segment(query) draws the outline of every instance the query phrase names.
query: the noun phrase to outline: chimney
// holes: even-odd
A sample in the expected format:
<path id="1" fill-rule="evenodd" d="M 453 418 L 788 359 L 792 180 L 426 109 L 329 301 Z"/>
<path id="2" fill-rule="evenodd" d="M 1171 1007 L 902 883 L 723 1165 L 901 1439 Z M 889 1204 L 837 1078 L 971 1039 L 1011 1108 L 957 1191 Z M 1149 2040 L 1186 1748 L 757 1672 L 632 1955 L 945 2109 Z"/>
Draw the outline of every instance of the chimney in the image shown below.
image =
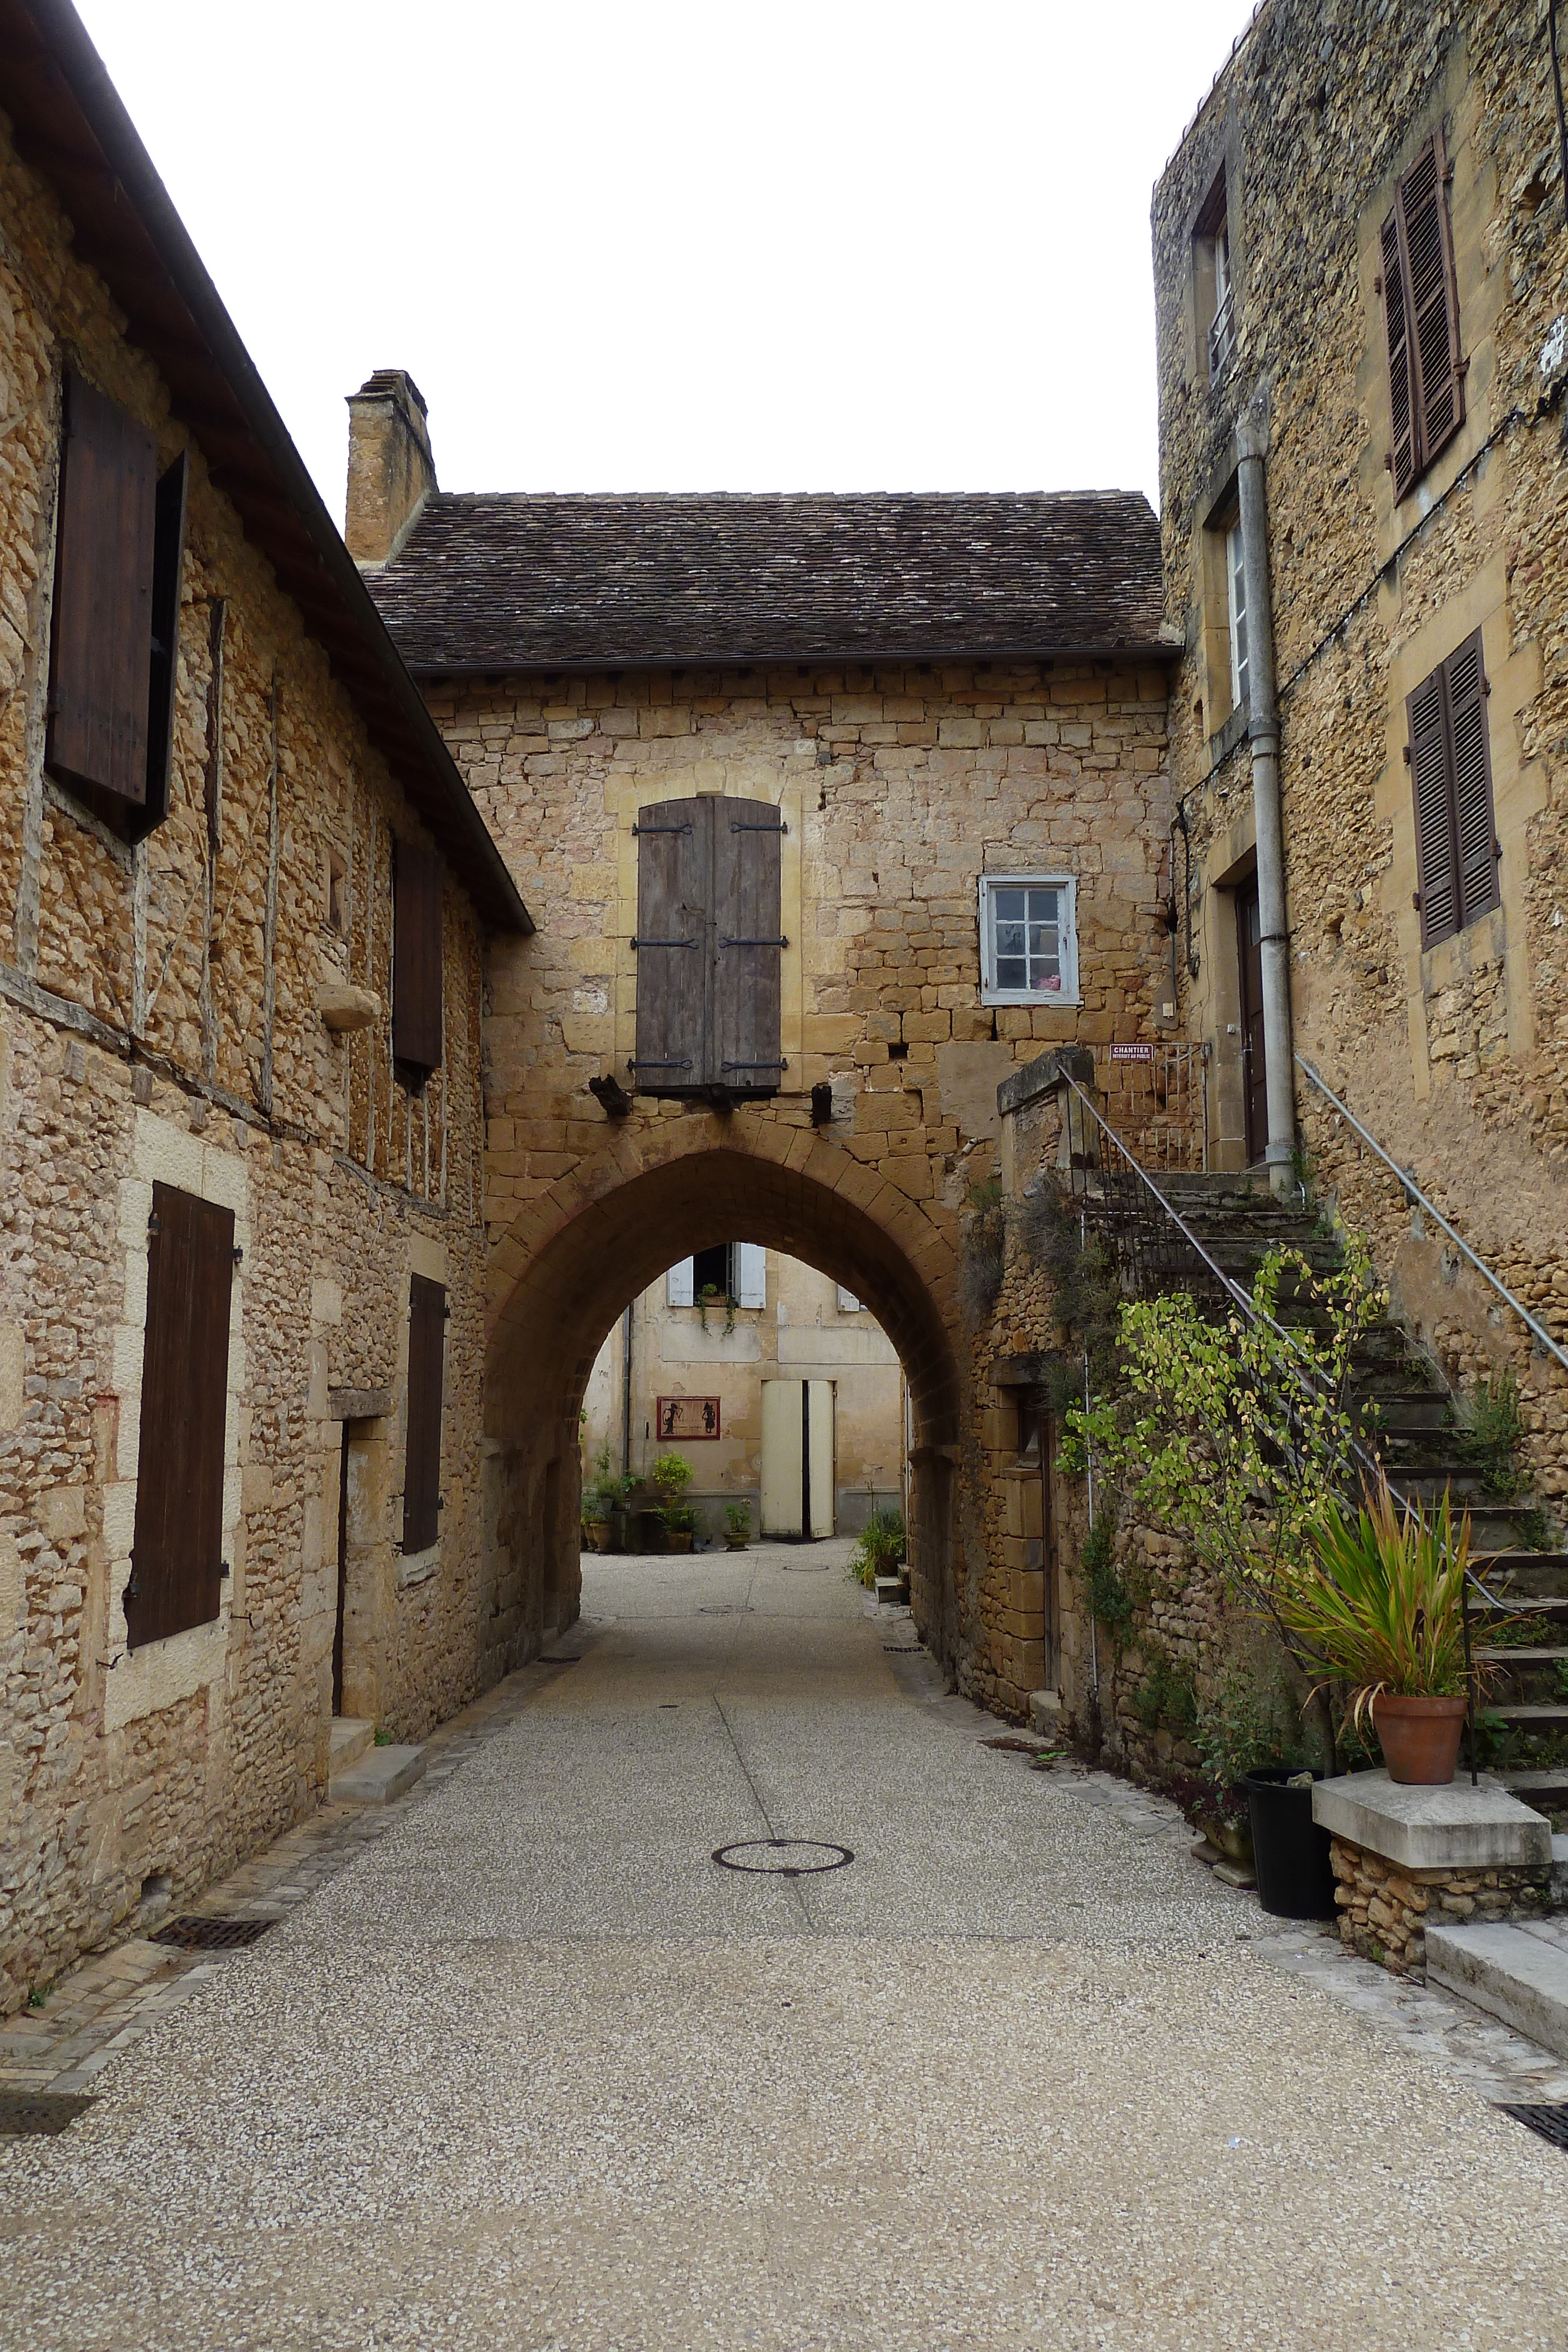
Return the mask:
<path id="1" fill-rule="evenodd" d="M 409 375 L 400 369 L 376 370 L 356 394 L 348 397 L 350 419 L 345 537 L 350 553 L 362 567 L 380 566 L 394 558 L 436 483 L 423 399 Z"/>

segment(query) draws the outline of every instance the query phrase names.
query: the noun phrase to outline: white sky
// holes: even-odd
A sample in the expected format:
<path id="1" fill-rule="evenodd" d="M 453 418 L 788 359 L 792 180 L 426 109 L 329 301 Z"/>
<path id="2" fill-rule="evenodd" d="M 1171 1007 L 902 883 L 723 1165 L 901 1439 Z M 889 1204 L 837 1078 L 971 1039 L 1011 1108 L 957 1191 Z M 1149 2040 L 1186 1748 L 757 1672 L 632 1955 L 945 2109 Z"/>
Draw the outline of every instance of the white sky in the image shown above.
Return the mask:
<path id="1" fill-rule="evenodd" d="M 341 517 L 349 393 L 376 366 L 406 366 L 426 396 L 441 485 L 449 489 L 1016 489 L 1140 486 L 1158 503 L 1148 212 L 1152 184 L 1250 12 L 1250 0 L 1123 0 L 1120 8 L 1010 0 L 790 0 L 792 5 L 456 0 L 436 6 L 383 0 L 77 0 L 89 31 L 332 511 Z"/>

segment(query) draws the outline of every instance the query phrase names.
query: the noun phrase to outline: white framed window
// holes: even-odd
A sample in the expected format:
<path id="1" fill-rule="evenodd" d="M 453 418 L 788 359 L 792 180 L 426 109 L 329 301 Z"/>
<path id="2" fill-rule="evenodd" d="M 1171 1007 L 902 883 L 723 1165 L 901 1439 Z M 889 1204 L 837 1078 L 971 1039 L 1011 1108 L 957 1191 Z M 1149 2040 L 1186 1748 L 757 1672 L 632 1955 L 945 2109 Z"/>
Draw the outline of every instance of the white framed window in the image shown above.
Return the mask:
<path id="1" fill-rule="evenodd" d="M 1054 1003 L 1073 1004 L 1079 1003 L 1074 879 L 1062 875 L 984 876 L 979 878 L 979 914 L 983 1003 L 992 1004 Z"/>
<path id="2" fill-rule="evenodd" d="M 1240 709 L 1248 704 L 1249 678 L 1248 635 L 1246 565 L 1241 528 L 1239 519 L 1226 531 L 1225 547 L 1232 709 Z"/>

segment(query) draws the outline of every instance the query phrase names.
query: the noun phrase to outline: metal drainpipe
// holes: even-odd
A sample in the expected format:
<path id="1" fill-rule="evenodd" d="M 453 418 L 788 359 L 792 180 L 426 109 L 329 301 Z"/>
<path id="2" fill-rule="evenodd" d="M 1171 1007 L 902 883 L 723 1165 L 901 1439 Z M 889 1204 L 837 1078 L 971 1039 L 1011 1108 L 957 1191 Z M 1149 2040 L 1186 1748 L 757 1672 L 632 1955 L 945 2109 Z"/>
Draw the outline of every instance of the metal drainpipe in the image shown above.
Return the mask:
<path id="1" fill-rule="evenodd" d="M 1268 425 L 1249 417 L 1239 426 L 1238 486 L 1245 571 L 1249 667 L 1249 743 L 1253 788 L 1260 911 L 1268 1129 L 1267 1161 L 1271 1192 L 1281 1198 L 1291 1192 L 1295 1130 L 1292 1030 L 1279 759 L 1279 733 L 1269 563 L 1265 467 Z"/>
<path id="2" fill-rule="evenodd" d="M 622 1328 L 622 1476 L 629 1475 L 631 1471 L 632 1433 L 632 1368 L 634 1301 L 630 1301 L 624 1311 Z"/>

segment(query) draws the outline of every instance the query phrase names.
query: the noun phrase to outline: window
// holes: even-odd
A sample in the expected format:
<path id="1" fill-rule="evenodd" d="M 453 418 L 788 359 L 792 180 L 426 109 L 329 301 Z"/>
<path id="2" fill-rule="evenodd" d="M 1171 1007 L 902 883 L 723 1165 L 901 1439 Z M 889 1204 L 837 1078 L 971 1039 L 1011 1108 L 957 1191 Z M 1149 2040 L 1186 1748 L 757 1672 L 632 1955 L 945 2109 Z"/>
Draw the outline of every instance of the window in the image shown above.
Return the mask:
<path id="1" fill-rule="evenodd" d="M 1458 932 L 1500 904 L 1482 647 L 1479 631 L 1443 662 L 1408 698 L 1407 713 L 1418 862 L 1422 948 L 1427 950 Z"/>
<path id="2" fill-rule="evenodd" d="M 166 816 L 172 751 L 187 467 L 183 453 L 159 479 L 155 436 L 121 407 L 73 373 L 66 377 L 50 654 L 49 710 L 46 758 L 50 772 L 124 839 L 140 840 Z"/>
<path id="3" fill-rule="evenodd" d="M 703 1298 L 733 1299 L 738 1308 L 760 1308 L 766 1306 L 766 1249 L 763 1245 L 730 1243 L 715 1244 L 669 1267 L 666 1276 L 666 1303 L 672 1307 L 691 1307 Z"/>
<path id="4" fill-rule="evenodd" d="M 771 804 L 715 795 L 653 804 L 641 810 L 634 828 L 638 847 L 636 1045 L 632 1066 L 634 1089 L 645 1095 L 728 1099 L 775 1094 L 787 1066 L 781 1055 L 781 850 L 784 820 Z"/>
<path id="5" fill-rule="evenodd" d="M 444 1286 L 416 1275 L 411 1277 L 406 1410 L 404 1507 L 402 1548 L 405 1557 L 425 1551 L 437 1542 L 439 1532 L 441 1449 L 446 1297 Z"/>
<path id="6" fill-rule="evenodd" d="M 1447 181 L 1440 134 L 1428 144 L 1398 185 L 1396 203 L 1381 231 L 1383 293 L 1390 382 L 1392 444 L 1388 457 L 1397 503 L 1462 424 L 1465 362 L 1459 353 L 1458 309 L 1446 192 Z"/>
<path id="7" fill-rule="evenodd" d="M 393 851 L 393 934 L 392 1039 L 394 1058 L 423 1076 L 441 1066 L 443 1058 L 443 867 L 436 856 L 399 838 Z"/>
<path id="8" fill-rule="evenodd" d="M 1073 880 L 1064 877 L 983 877 L 979 883 L 983 1003 L 1078 1003 Z"/>
<path id="9" fill-rule="evenodd" d="M 235 1213 L 156 1181 L 149 1223 L 146 1318 L 131 1577 L 124 1595 L 128 1639 L 131 1648 L 214 1621 L 220 1613 L 226 1413 Z"/>
<path id="10" fill-rule="evenodd" d="M 1219 374 L 1234 346 L 1236 309 L 1225 172 L 1220 171 L 1194 226 L 1194 276 L 1198 331 L 1207 373 L 1211 381 Z"/>
<path id="11" fill-rule="evenodd" d="M 1224 534 L 1231 705 L 1233 710 L 1242 709 L 1249 700 L 1249 672 L 1246 567 L 1241 528 L 1239 519 L 1231 522 Z"/>

